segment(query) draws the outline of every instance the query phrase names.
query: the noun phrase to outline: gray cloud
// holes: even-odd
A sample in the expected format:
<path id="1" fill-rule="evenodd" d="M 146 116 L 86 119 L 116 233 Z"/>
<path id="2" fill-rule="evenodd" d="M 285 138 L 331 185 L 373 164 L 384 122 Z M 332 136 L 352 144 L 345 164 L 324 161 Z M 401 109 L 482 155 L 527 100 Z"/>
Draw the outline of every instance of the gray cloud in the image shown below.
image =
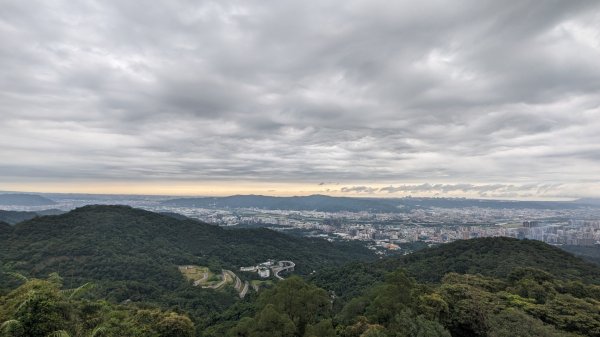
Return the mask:
<path id="1" fill-rule="evenodd" d="M 365 193 L 372 194 L 378 191 L 379 189 L 373 187 L 363 186 L 352 186 L 350 187 L 343 187 L 341 188 L 341 192 L 346 193 Z"/>
<path id="2" fill-rule="evenodd" d="M 398 193 L 404 194 L 447 195 L 457 192 L 482 197 L 525 197 L 546 196 L 555 197 L 561 194 L 556 194 L 563 186 L 560 184 L 525 184 L 521 185 L 507 184 L 483 184 L 479 185 L 469 184 L 436 184 L 425 183 L 421 184 L 407 184 L 395 186 L 388 186 L 377 189 L 370 188 L 366 186 L 358 186 L 358 189 L 354 188 L 342 188 L 341 192 L 358 192 L 373 189 L 373 192 L 383 192 L 391 194 Z"/>
<path id="3" fill-rule="evenodd" d="M 94 181 L 117 180 L 238 180 L 316 183 L 323 181 L 347 182 L 366 189 L 347 191 L 365 193 L 413 193 L 411 188 L 448 193 L 559 195 L 594 195 L 600 186 L 600 50 L 600 5 L 594 1 L 437 1 L 418 3 L 377 1 L 173 1 L 149 4 L 136 1 L 6 1 L 0 14 L 0 66 L 4 70 L 0 80 L 0 154 L 5 161 L 0 168 L 0 183 L 74 179 Z M 373 183 L 393 186 L 371 190 Z"/>

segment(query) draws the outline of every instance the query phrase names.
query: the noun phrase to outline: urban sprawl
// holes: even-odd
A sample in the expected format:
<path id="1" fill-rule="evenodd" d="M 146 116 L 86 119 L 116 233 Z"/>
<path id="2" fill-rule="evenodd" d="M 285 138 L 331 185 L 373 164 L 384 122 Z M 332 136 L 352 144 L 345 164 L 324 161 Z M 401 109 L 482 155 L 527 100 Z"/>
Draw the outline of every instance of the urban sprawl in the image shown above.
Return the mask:
<path id="1" fill-rule="evenodd" d="M 231 209 L 163 206 L 155 199 L 142 199 L 130 200 L 124 199 L 117 202 L 157 212 L 177 213 L 220 226 L 265 227 L 296 235 L 320 237 L 329 240 L 358 240 L 382 251 L 399 249 L 403 244 L 419 242 L 430 244 L 446 243 L 461 239 L 501 236 L 542 241 L 555 245 L 589 245 L 600 244 L 600 208 L 531 209 L 527 208 L 497 208 L 475 207 L 445 208 L 428 207 L 407 209 L 403 212 L 392 213 L 354 212 L 329 212 L 286 210 L 269 210 L 257 208 L 237 208 Z M 67 210 L 87 204 L 96 204 L 101 203 L 114 204 L 115 200 L 110 199 L 104 200 L 64 199 L 56 207 L 63 210 Z M 37 207 L 13 207 L 14 210 L 37 210 Z"/>
<path id="2" fill-rule="evenodd" d="M 550 244 L 583 245 L 591 245 L 600 243 L 600 216 L 598 209 L 505 209 L 471 207 L 469 208 L 441 208 L 415 209 L 402 213 L 332 212 L 250 209 L 214 209 L 186 208 L 168 209 L 188 216 L 223 226 L 256 226 L 267 227 L 281 231 L 297 231 L 303 235 L 321 237 L 331 240 L 359 240 L 371 242 L 376 246 L 397 250 L 400 244 L 413 242 L 444 243 L 462 239 L 502 236 L 543 241 Z"/>

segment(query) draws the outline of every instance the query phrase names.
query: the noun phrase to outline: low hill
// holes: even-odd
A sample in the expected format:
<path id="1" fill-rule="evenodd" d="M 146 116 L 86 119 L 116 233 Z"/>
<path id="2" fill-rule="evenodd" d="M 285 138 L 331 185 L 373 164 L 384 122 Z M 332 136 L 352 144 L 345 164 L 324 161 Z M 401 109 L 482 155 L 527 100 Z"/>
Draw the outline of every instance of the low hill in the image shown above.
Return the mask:
<path id="1" fill-rule="evenodd" d="M 558 248 L 539 241 L 502 238 L 482 238 L 467 240 L 462 240 L 422 250 L 405 256 L 388 258 L 372 263 L 356 263 L 327 271 L 323 271 L 311 277 L 317 284 L 327 289 L 334 290 L 345 297 L 356 296 L 375 283 L 380 282 L 384 279 L 384 275 L 399 268 L 405 269 L 409 275 L 421 282 L 432 283 L 438 283 L 448 273 L 453 272 L 461 274 L 478 274 L 502 279 L 507 277 L 513 269 L 529 267 L 546 271 L 558 279 L 569 280 L 581 280 L 588 283 L 600 284 L 600 267 L 584 260 Z"/>
<path id="2" fill-rule="evenodd" d="M 516 267 L 532 267 L 546 271 L 560 279 L 572 279 L 579 278 L 592 283 L 600 283 L 600 268 L 556 247 L 552 246 L 540 241 L 528 240 L 519 240 L 511 238 L 499 237 L 501 238 L 484 238 L 469 240 L 461 240 L 448 244 L 427 249 L 408 255 L 397 261 L 390 260 L 382 263 L 383 265 L 390 263 L 386 268 L 404 267 L 419 280 L 430 282 L 437 282 L 448 272 L 479 274 L 500 278 L 506 277 Z"/>
<path id="3" fill-rule="evenodd" d="M 11 206 L 40 206 L 53 205 L 57 203 L 52 200 L 38 195 L 30 194 L 0 194 L 0 205 Z"/>
<path id="4" fill-rule="evenodd" d="M 600 206 L 600 198 L 580 198 L 582 199 L 577 199 L 575 202 L 579 204 L 589 205 L 594 206 Z"/>
<path id="5" fill-rule="evenodd" d="M 370 251 L 360 246 L 349 244 L 335 245 L 323 240 L 290 237 L 267 229 L 247 230 L 230 230 L 193 220 L 182 220 L 169 216 L 124 206 L 86 206 L 61 215 L 39 217 L 17 224 L 9 235 L 0 239 L 0 259 L 15 271 L 39 277 L 57 271 L 66 278 L 67 283 L 79 284 L 89 281 L 103 281 L 118 289 L 113 291 L 117 299 L 138 298 L 153 298 L 168 289 L 174 289 L 185 283 L 176 266 L 187 264 L 207 265 L 217 270 L 224 268 L 236 270 L 241 266 L 253 265 L 271 258 L 297 261 L 297 273 L 308 273 L 317 268 L 336 265 L 354 260 L 367 260 L 374 257 Z"/>
<path id="6" fill-rule="evenodd" d="M 582 246 L 564 245 L 566 246 L 561 246 L 561 250 L 562 249 L 571 253 L 587 261 L 594 263 L 600 267 L 600 245 L 586 246 Z"/>
<path id="7" fill-rule="evenodd" d="M 5 236 L 12 232 L 12 228 L 13 229 L 11 225 L 5 222 L 1 221 L 0 222 L 0 236 Z"/>
<path id="8" fill-rule="evenodd" d="M 39 216 L 50 215 L 56 215 L 64 213 L 63 211 L 54 209 L 49 210 L 39 211 L 32 212 L 34 211 L 16 211 L 0 210 L 0 220 L 13 225 L 20 222 L 32 219 Z"/>

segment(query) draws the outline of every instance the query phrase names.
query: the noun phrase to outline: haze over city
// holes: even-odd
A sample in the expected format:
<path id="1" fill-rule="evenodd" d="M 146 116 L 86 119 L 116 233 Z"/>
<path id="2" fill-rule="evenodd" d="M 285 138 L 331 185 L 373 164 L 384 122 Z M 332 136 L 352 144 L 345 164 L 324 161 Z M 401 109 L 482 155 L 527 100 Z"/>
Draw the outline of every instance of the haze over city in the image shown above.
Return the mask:
<path id="1" fill-rule="evenodd" d="M 373 196 L 385 197 L 426 196 L 524 199 L 563 199 L 600 196 L 600 4 L 595 1 L 473 1 L 443 2 L 329 1 L 312 2 L 250 1 L 153 2 L 131 1 L 8 1 L 2 1 L 0 16 L 0 116 L 0 190 L 11 191 L 197 195 L 228 195 L 233 194 Z"/>

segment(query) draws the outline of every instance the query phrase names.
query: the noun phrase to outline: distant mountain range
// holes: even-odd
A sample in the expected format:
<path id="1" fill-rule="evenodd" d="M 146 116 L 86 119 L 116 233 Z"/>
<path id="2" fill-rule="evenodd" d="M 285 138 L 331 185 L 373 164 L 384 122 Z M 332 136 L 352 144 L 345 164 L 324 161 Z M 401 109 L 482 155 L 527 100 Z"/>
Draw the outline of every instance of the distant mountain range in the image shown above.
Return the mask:
<path id="1" fill-rule="evenodd" d="M 576 200 L 576 203 L 585 205 L 600 206 L 600 198 L 584 198 Z"/>
<path id="2" fill-rule="evenodd" d="M 285 197 L 277 197 L 257 195 L 234 195 L 236 196 L 222 197 L 182 198 L 163 201 L 161 204 L 165 206 L 182 207 L 223 208 L 255 208 L 281 210 L 295 210 L 338 211 L 350 211 L 357 212 L 361 211 L 382 212 L 394 212 L 398 211 L 398 203 L 392 200 L 361 198 L 335 197 L 320 195 Z"/>
<path id="3" fill-rule="evenodd" d="M 0 194 L 0 205 L 9 206 L 43 206 L 54 205 L 57 203 L 52 200 L 42 196 L 33 194 Z"/>
<path id="4" fill-rule="evenodd" d="M 179 207 L 220 208 L 253 208 L 279 210 L 292 210 L 334 212 L 344 211 L 359 212 L 364 211 L 377 213 L 394 212 L 404 212 L 414 208 L 428 208 L 432 207 L 451 208 L 478 207 L 514 209 L 523 209 L 527 208 L 536 209 L 570 209 L 584 207 L 600 207 L 600 203 L 592 204 L 588 202 L 570 201 L 516 201 L 456 198 L 370 198 L 348 197 L 335 197 L 320 195 L 285 197 L 277 197 L 257 195 L 236 195 L 227 197 L 215 197 L 181 198 L 166 200 L 161 202 L 162 206 Z"/>
<path id="5" fill-rule="evenodd" d="M 188 197 L 165 199 L 169 197 L 150 196 L 75 194 L 44 194 L 40 195 L 24 193 L 0 192 L 0 206 L 14 206 L 33 207 L 59 205 L 63 203 L 79 205 L 98 204 L 117 204 L 142 205 L 146 203 L 154 205 L 158 204 L 167 207 L 214 208 L 252 208 L 278 210 L 314 211 L 333 212 L 343 212 L 401 213 L 416 209 L 425 209 L 434 207 L 445 208 L 458 208 L 475 207 L 505 209 L 557 209 L 600 208 L 600 199 L 586 198 L 570 201 L 522 201 L 456 198 L 434 198 L 414 197 L 392 198 L 348 197 L 338 197 L 323 195 L 280 197 L 257 195 L 238 195 L 222 197 Z"/>

